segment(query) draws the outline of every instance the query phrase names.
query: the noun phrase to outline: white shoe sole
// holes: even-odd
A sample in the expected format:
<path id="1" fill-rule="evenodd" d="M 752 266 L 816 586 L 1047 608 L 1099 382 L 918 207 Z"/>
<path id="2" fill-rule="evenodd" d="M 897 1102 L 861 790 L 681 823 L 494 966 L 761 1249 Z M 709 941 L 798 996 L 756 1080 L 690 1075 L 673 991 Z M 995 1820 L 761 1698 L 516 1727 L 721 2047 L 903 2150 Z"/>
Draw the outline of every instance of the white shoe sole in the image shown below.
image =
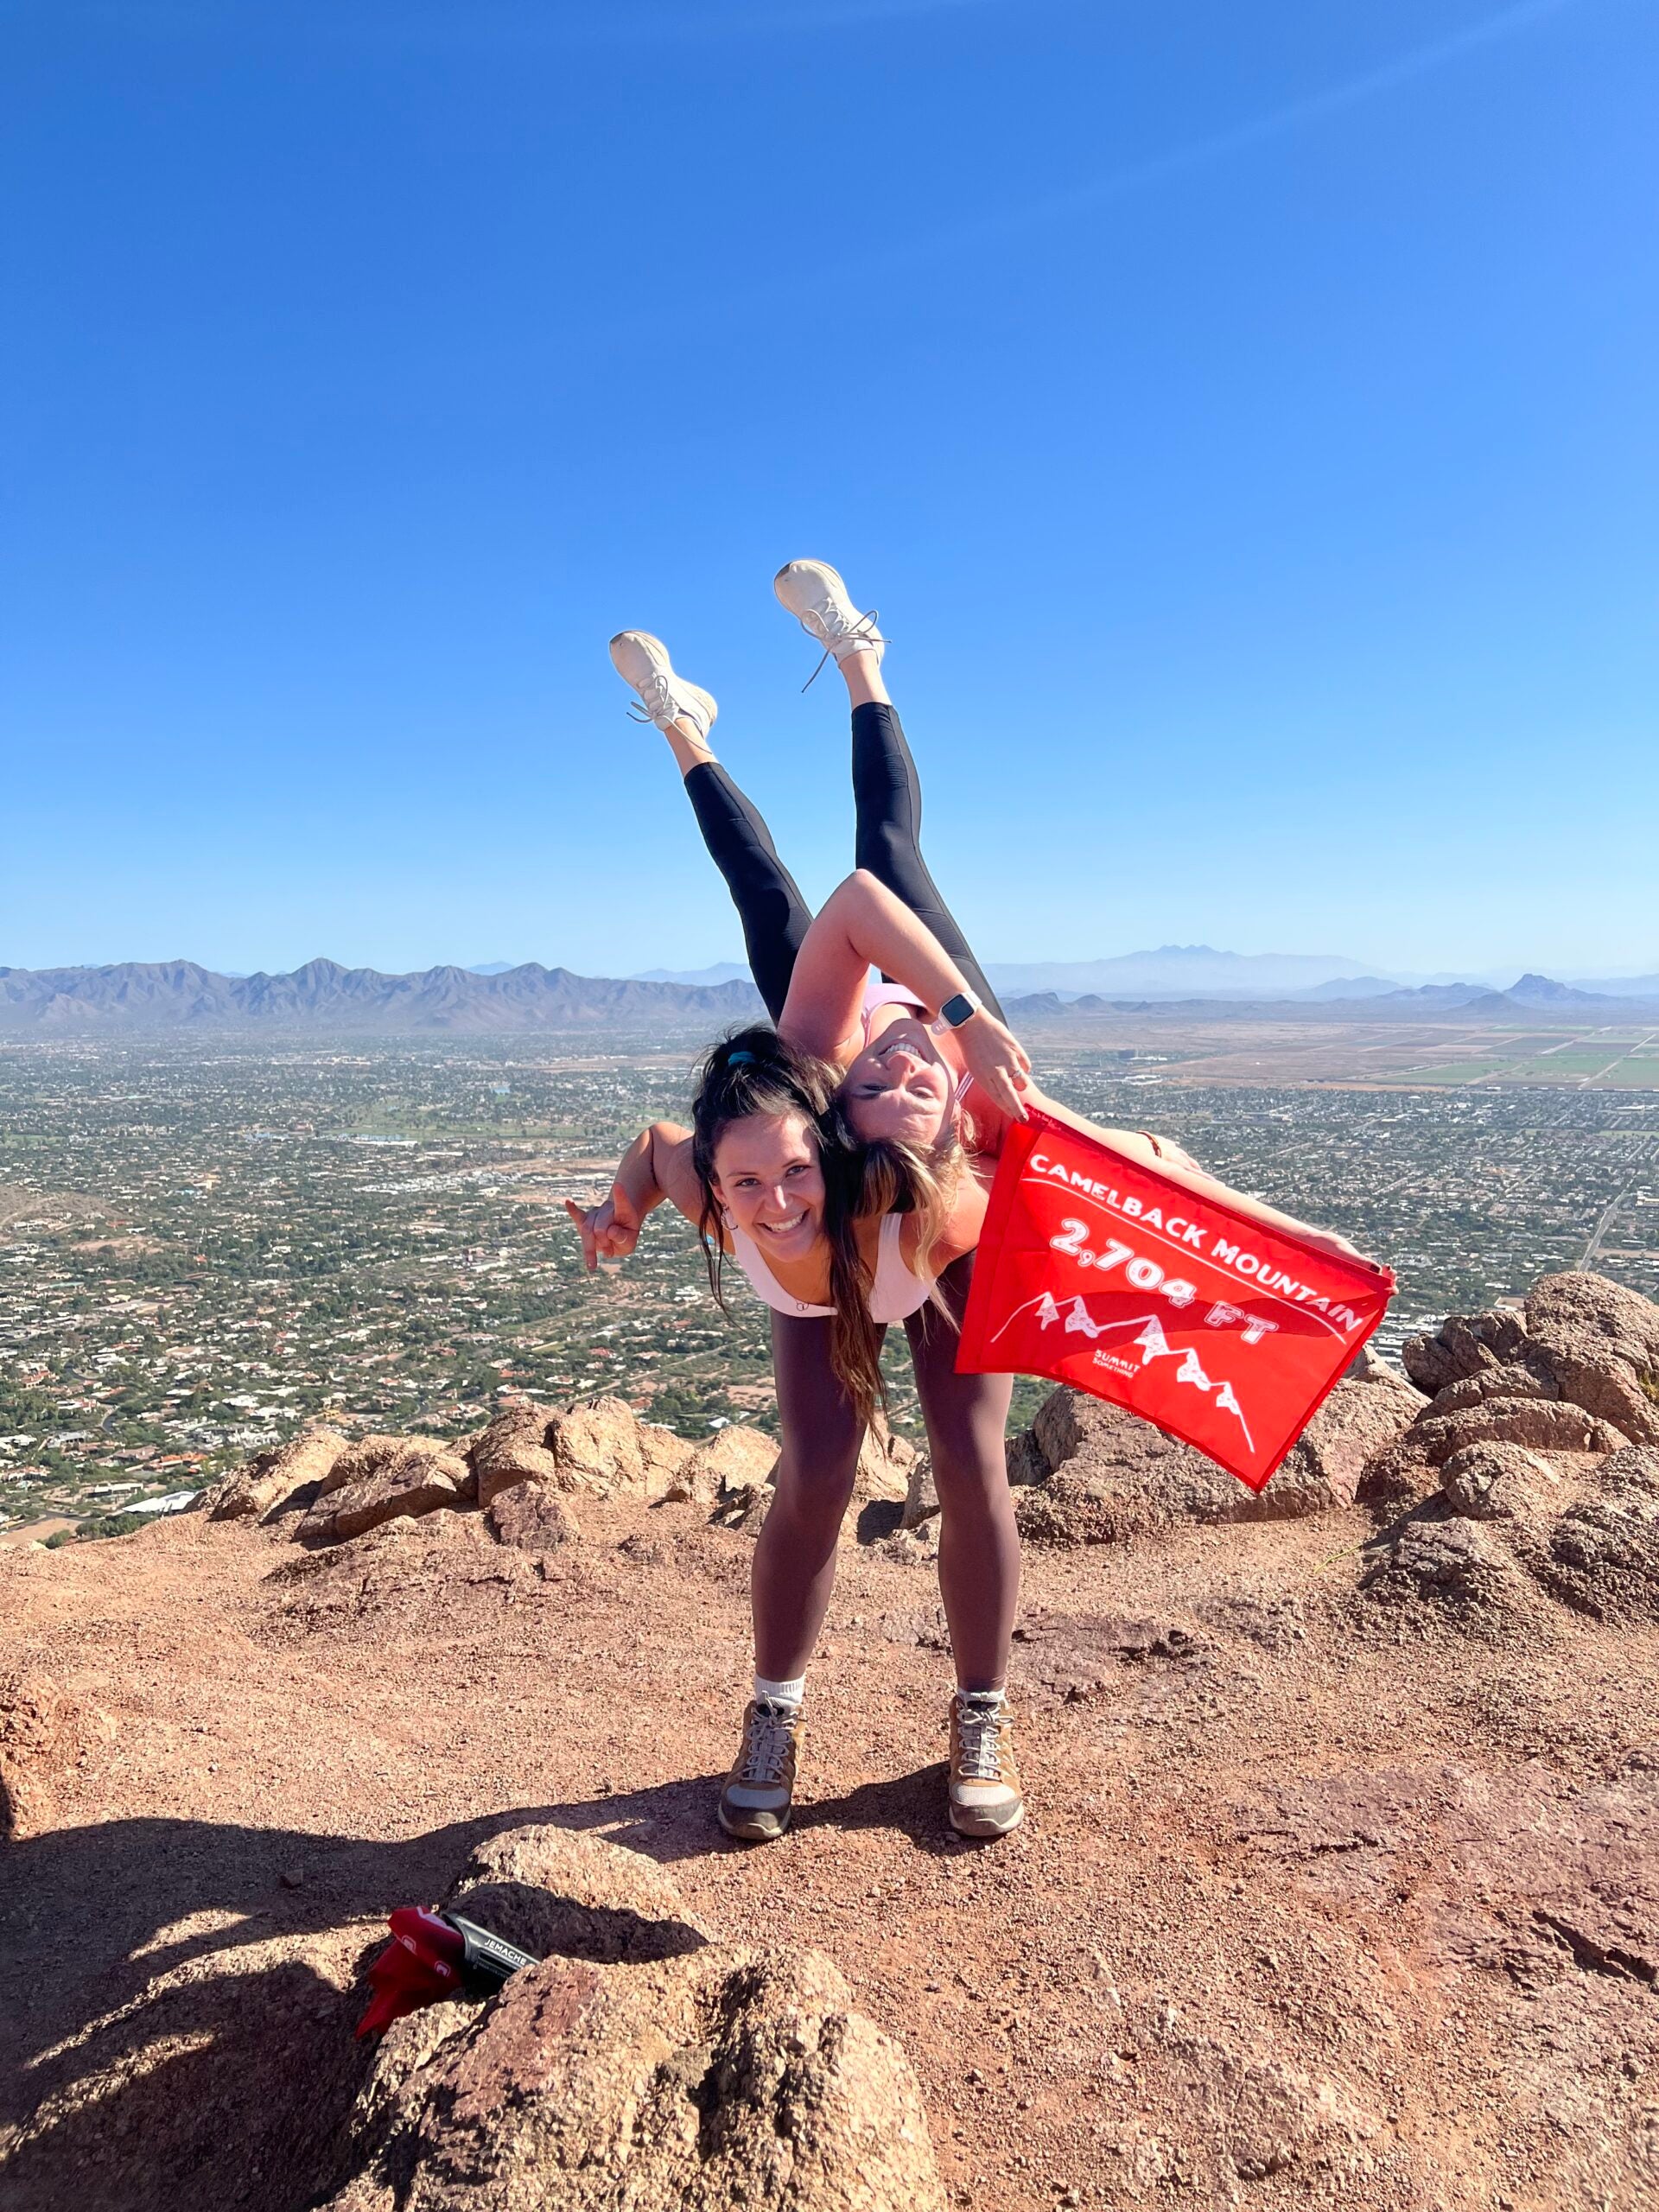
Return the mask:
<path id="1" fill-rule="evenodd" d="M 807 567 L 828 581 L 830 589 L 816 585 L 811 594 L 811 613 L 819 613 L 828 601 L 838 594 L 839 604 L 833 608 L 836 618 L 849 633 L 864 617 L 861 611 L 855 606 L 840 574 L 827 563 L 791 562 L 778 571 L 773 579 L 774 594 L 781 604 L 799 623 L 815 642 L 823 645 L 824 639 L 807 622 L 806 611 L 785 595 L 785 584 L 791 570 Z"/>
<path id="2" fill-rule="evenodd" d="M 784 585 L 791 570 L 810 568 L 833 582 L 833 585 L 850 608 L 853 604 L 843 579 L 829 563 L 817 562 L 793 561 L 785 563 L 775 575 L 773 582 L 774 593 L 785 609 L 800 619 L 800 611 L 785 596 Z"/>
<path id="3" fill-rule="evenodd" d="M 680 687 L 701 705 L 705 719 L 705 736 L 717 717 L 717 706 L 714 697 L 704 690 L 683 679 L 676 678 Z"/>
<path id="4" fill-rule="evenodd" d="M 717 1821 L 722 1831 L 734 1840 L 748 1842 L 764 1842 L 779 1840 L 787 1833 L 792 1818 L 792 1804 L 783 1810 L 777 1828 L 760 1831 L 748 1827 L 736 1825 L 728 1815 L 724 1805 L 717 1805 Z"/>
<path id="5" fill-rule="evenodd" d="M 972 1840 L 988 1840 L 1011 1833 L 1021 1825 L 1025 1815 L 1025 1806 L 1022 1800 L 1014 1809 L 1011 1817 L 1000 1821 L 995 1816 L 982 1813 L 975 1814 L 951 1804 L 950 1808 L 950 1824 L 957 1833 Z"/>
<path id="6" fill-rule="evenodd" d="M 774 594 L 780 604 L 798 621 L 810 639 L 840 664 L 845 658 L 861 653 L 874 654 L 879 666 L 887 643 L 875 625 L 874 610 L 859 610 L 838 571 L 826 563 L 798 561 L 786 563 L 773 577 Z M 815 573 L 810 607 L 795 605 L 784 588 L 791 571 L 804 569 Z M 838 632 L 832 641 L 824 632 L 832 626 Z"/>

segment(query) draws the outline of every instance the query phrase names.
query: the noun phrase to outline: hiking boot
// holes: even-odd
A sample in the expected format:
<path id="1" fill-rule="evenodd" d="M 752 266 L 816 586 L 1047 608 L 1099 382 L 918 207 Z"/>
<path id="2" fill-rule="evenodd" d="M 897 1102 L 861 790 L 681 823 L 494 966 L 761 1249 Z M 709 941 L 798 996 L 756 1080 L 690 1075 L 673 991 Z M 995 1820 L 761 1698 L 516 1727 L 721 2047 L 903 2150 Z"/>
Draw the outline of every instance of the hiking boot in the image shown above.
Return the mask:
<path id="1" fill-rule="evenodd" d="M 705 690 L 687 682 L 673 670 L 667 649 L 653 634 L 626 630 L 610 640 L 610 655 L 620 675 L 639 695 L 645 718 L 662 728 L 677 721 L 690 722 L 705 741 L 718 712 L 715 700 Z"/>
<path id="2" fill-rule="evenodd" d="M 771 1840 L 782 1836 L 791 1821 L 798 1750 L 804 1725 L 800 1707 L 753 1700 L 746 1708 L 742 1744 L 717 1803 L 719 1824 L 728 1834 L 743 1840 Z"/>
<path id="3" fill-rule="evenodd" d="M 781 604 L 798 619 L 810 637 L 839 663 L 850 653 L 873 652 L 879 664 L 887 643 L 878 627 L 876 610 L 860 612 L 853 602 L 838 572 L 825 563 L 809 559 L 788 563 L 774 577 L 774 591 Z"/>
<path id="4" fill-rule="evenodd" d="M 985 1839 L 1006 1834 L 1020 1824 L 1025 1807 L 1012 1747 L 1012 1715 L 1006 1703 L 958 1692 L 951 1702 L 949 1783 L 950 1820 L 957 1834 Z"/>

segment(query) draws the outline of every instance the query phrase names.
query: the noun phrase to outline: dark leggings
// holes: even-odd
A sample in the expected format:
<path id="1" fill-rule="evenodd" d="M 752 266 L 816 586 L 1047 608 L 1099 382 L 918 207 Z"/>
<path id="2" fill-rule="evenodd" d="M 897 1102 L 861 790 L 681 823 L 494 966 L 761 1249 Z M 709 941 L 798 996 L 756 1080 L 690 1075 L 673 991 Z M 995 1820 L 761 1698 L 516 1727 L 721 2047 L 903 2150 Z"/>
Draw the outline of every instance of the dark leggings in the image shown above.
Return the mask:
<path id="1" fill-rule="evenodd" d="M 980 999 L 1001 1019 L 1001 1007 L 925 867 L 919 847 L 921 798 L 918 777 L 895 709 L 886 703 L 863 703 L 852 711 L 852 779 L 855 805 L 855 866 L 874 875 L 930 928 Z M 779 857 L 762 817 L 721 765 L 711 762 L 695 766 L 683 779 L 705 844 L 728 884 L 742 925 L 752 975 L 774 1023 L 780 1018 L 795 961 L 812 915 Z"/>
<path id="2" fill-rule="evenodd" d="M 956 1374 L 957 1327 L 974 1266 L 968 1255 L 939 1279 L 950 1319 L 929 1305 L 906 1320 L 941 1512 L 939 1580 L 961 1688 L 996 1688 L 1004 1681 L 1020 1578 L 1019 1544 L 1007 1475 L 1005 1437 L 1013 1377 Z M 775 1491 L 758 1544 L 752 1585 L 757 1671 L 767 1679 L 791 1680 L 806 1669 L 834 1587 L 837 1538 L 852 1492 L 864 1429 L 832 1370 L 829 1320 L 773 1314 L 771 1335 L 782 1440 Z M 933 932 L 980 998 L 1001 1018 L 1001 1007 L 925 865 L 919 848 L 920 784 L 896 711 L 887 703 L 863 703 L 852 709 L 852 772 L 856 814 L 855 863 L 884 882 Z M 718 763 L 696 765 L 683 779 L 708 849 L 726 880 L 742 924 L 752 974 L 774 1022 L 781 1016 L 795 960 L 812 917 L 758 811 Z"/>
<path id="3" fill-rule="evenodd" d="M 1014 1377 L 957 1374 L 957 1319 L 973 1274 L 971 1254 L 954 1263 L 939 1280 L 952 1319 L 927 1305 L 906 1321 L 941 1509 L 939 1578 L 959 1687 L 968 1689 L 1001 1687 L 1005 1678 L 1020 1585 L 1020 1547 L 1007 1474 L 1004 1439 Z M 772 1313 L 772 1352 L 782 1435 L 775 1492 L 758 1541 L 751 1586 L 758 1674 L 785 1681 L 805 1672 L 834 1588 L 838 1534 L 851 1497 L 864 1430 L 830 1367 L 829 1321 Z"/>

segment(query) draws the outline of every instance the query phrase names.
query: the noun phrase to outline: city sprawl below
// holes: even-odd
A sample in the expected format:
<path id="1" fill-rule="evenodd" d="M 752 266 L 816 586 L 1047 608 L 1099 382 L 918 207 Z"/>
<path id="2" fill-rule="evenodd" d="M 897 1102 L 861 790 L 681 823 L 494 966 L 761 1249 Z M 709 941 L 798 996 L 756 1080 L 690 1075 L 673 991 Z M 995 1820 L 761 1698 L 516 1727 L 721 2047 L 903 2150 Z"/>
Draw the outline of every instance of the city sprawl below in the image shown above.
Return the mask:
<path id="1" fill-rule="evenodd" d="M 600 1197 L 625 1143 L 652 1118 L 683 1118 L 695 1039 L 586 1038 L 359 1046 L 32 1043 L 0 1047 L 0 1535 L 129 1529 L 325 1411 L 347 1427 L 457 1436 L 477 1427 L 514 1393 L 554 1401 L 611 1390 L 686 1435 L 734 1420 L 772 1425 L 766 1316 L 740 1280 L 729 1287 L 730 1317 L 714 1303 L 692 1230 L 671 1211 L 654 1217 L 632 1261 L 588 1277 L 561 1201 Z M 1417 1325 L 1522 1293 L 1541 1274 L 1586 1262 L 1651 1296 L 1659 1294 L 1659 1088 L 1594 1080 L 1496 1081 L 1447 1065 L 1307 1080 L 1281 1037 L 1262 1043 L 1259 1080 L 1216 1079 L 1205 1048 L 1166 1024 L 1156 1046 L 1035 1041 L 1037 1075 L 1054 1095 L 1102 1122 L 1168 1133 L 1227 1181 L 1336 1229 L 1398 1271 L 1401 1292 L 1379 1341 L 1385 1352 Z M 916 1419 L 901 1332 L 888 1355 L 898 1421 Z M 1027 1419 L 1046 1386 L 1021 1384 L 1014 1418 Z"/>

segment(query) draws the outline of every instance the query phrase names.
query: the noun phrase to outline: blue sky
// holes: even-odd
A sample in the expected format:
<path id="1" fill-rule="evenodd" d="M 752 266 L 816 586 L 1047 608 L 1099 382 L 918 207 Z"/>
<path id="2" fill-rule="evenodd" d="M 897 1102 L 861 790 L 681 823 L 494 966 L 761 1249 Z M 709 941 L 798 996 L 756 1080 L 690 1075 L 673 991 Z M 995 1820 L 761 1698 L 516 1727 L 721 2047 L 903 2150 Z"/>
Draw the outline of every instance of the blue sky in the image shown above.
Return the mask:
<path id="1" fill-rule="evenodd" d="M 1659 966 L 1655 190 L 1659 13 L 1639 0 L 410 0 L 0 1 L 5 41 L 3 457 L 0 963 L 188 957 L 240 970 L 327 955 L 389 968 L 530 957 L 600 974 L 718 959 L 740 942 L 658 738 L 631 727 L 604 645 L 620 626 L 654 627 L 721 702 L 715 741 L 813 897 L 845 872 L 852 831 L 838 689 L 769 595 L 775 566 L 801 553 L 835 560 L 894 638 L 887 670 L 927 781 L 929 860 L 984 957 L 1080 959 L 1167 942 L 1350 953 L 1380 967 L 1529 966 L 1589 975 Z"/>

